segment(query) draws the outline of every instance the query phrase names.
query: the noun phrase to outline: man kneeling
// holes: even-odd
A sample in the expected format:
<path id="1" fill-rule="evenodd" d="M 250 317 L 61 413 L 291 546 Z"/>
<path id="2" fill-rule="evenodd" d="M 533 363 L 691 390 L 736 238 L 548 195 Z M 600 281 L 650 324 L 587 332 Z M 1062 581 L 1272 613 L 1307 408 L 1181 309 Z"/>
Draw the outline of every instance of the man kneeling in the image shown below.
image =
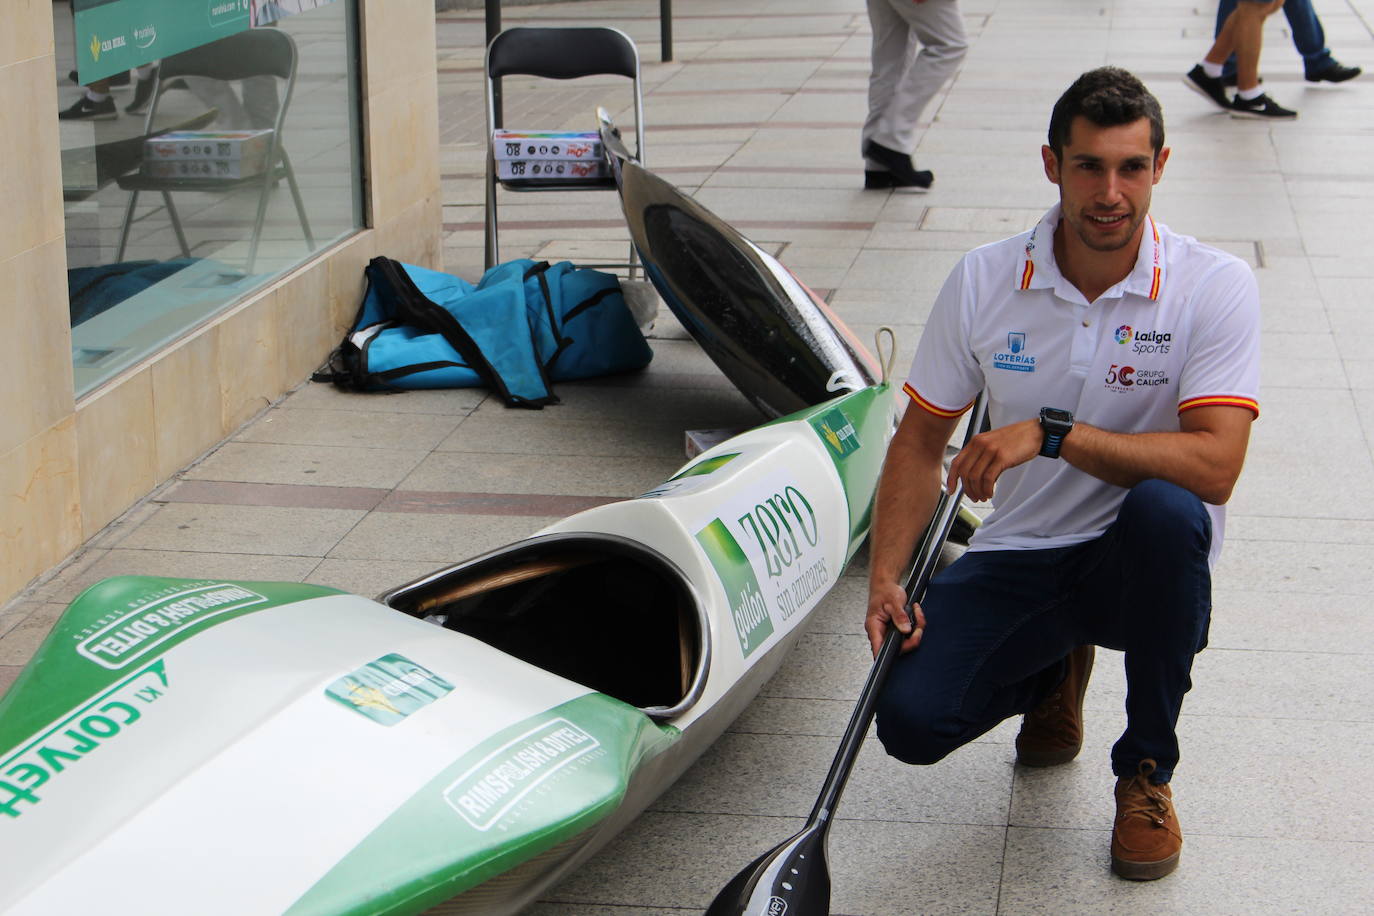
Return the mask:
<path id="1" fill-rule="evenodd" d="M 976 249 L 960 260 L 937 297 L 905 387 L 911 401 L 889 449 L 879 489 L 871 547 L 870 595 L 865 627 L 876 652 L 889 625 L 907 635 L 878 705 L 878 736 L 891 755 L 911 764 L 931 764 L 1015 714 L 1025 715 L 1016 743 L 1019 764 L 1048 767 L 1072 760 L 1082 746 L 1082 704 L 1096 645 L 1125 652 L 1127 727 L 1111 752 L 1117 811 L 1111 847 L 1113 872 L 1127 879 L 1155 879 L 1175 870 L 1183 841 L 1168 785 L 1180 757 L 1175 730 L 1195 654 L 1205 646 L 1210 616 L 1210 567 L 1221 547 L 1224 509 L 1243 465 L 1252 420 L 1258 415 L 1259 302 L 1255 279 L 1243 261 L 1158 225 L 1147 212 L 1169 156 L 1159 104 L 1138 79 L 1109 66 L 1083 74 L 1056 103 L 1042 155 L 1046 177 L 1059 188 L 1059 201 L 1029 233 Z M 992 500 L 994 508 L 965 555 L 934 579 L 910 623 L 899 578 L 932 512 L 940 486 L 959 482 L 973 501 Z M 942 456 L 959 418 L 983 388 L 989 392 L 991 430 L 977 435 L 942 475 Z"/>

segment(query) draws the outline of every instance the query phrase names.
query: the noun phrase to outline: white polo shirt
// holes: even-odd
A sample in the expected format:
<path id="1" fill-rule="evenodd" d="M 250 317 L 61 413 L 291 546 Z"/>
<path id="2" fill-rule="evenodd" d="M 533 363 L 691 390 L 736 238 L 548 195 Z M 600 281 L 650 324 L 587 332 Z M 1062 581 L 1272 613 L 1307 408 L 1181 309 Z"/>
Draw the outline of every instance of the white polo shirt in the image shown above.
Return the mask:
<path id="1" fill-rule="evenodd" d="M 1091 303 L 1060 274 L 1054 259 L 1053 233 L 1060 217 L 1056 204 L 1032 231 L 970 251 L 954 269 L 937 297 L 904 389 L 918 406 L 941 416 L 957 416 L 968 408 L 980 390 L 988 388 L 993 428 L 1036 417 L 1043 406 L 1070 409 L 1078 421 L 1120 433 L 1179 431 L 1179 414 L 1199 406 L 1232 405 L 1258 412 L 1260 320 L 1257 285 L 1249 267 L 1238 258 L 1172 232 L 1147 216 L 1136 263 L 1130 274 Z M 972 541 L 973 550 L 1049 548 L 1079 543 L 1099 536 L 1114 520 L 1127 490 L 1097 479 L 1059 459 L 1037 457 L 1001 475 L 993 499 L 994 510 Z M 1220 551 L 1224 527 L 1223 507 L 1207 505 L 1213 524 L 1212 561 Z"/>

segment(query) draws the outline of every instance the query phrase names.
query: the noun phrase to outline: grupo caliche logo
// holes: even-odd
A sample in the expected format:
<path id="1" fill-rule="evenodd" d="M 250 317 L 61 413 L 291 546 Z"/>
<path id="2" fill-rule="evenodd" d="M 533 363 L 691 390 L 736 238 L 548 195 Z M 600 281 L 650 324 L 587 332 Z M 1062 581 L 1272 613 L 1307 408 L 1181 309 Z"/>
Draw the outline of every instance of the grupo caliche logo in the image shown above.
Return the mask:
<path id="1" fill-rule="evenodd" d="M 1112 364 L 1107 371 L 1103 384 L 1110 390 L 1123 392 L 1138 388 L 1156 387 L 1169 384 L 1170 380 L 1165 370 L 1138 368 L 1127 365 Z"/>

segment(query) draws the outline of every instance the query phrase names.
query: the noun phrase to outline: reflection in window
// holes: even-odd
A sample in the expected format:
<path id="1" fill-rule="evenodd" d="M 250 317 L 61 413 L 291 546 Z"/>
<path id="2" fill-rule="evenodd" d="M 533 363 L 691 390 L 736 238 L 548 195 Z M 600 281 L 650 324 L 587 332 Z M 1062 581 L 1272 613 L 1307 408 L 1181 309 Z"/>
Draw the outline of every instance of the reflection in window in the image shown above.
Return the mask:
<path id="1" fill-rule="evenodd" d="M 355 21 L 356 0 L 252 1 L 251 16 L 260 26 L 248 29 L 249 14 L 208 36 L 176 32 L 184 0 L 79 0 L 53 3 L 61 102 L 59 115 L 76 393 L 87 391 L 200 324 L 236 300 L 362 226 Z M 94 64 L 101 46 L 87 39 L 93 19 L 127 6 L 137 13 L 123 42 L 107 38 L 104 64 Z M 152 36 L 166 36 L 167 56 L 117 57 Z M 204 37 L 215 38 L 170 54 L 177 38 L 185 46 Z M 78 63 L 84 74 L 101 76 L 79 86 Z M 112 75 L 104 71 L 127 62 L 135 66 Z M 143 20 L 166 16 L 161 30 Z"/>

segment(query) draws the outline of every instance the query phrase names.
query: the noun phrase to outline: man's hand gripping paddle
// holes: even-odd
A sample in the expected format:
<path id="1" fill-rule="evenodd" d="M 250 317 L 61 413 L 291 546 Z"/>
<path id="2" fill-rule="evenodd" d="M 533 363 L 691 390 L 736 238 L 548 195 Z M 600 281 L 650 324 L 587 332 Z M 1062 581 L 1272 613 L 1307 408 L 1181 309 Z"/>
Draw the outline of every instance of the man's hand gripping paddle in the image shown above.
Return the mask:
<path id="1" fill-rule="evenodd" d="M 873 718 L 877 696 L 897 655 L 904 635 L 894 626 L 890 626 L 858 699 L 821 792 L 802 830 L 755 860 L 722 888 L 706 912 L 706 916 L 828 916 L 830 909 L 830 878 L 827 857 L 828 832 L 838 803 Z M 923 596 L 958 511 L 963 486 L 957 483 L 954 491 L 943 493 L 914 557 L 906 582 L 907 610 Z M 979 396 L 970 414 L 964 444 L 981 429 L 986 415 L 986 392 Z"/>

